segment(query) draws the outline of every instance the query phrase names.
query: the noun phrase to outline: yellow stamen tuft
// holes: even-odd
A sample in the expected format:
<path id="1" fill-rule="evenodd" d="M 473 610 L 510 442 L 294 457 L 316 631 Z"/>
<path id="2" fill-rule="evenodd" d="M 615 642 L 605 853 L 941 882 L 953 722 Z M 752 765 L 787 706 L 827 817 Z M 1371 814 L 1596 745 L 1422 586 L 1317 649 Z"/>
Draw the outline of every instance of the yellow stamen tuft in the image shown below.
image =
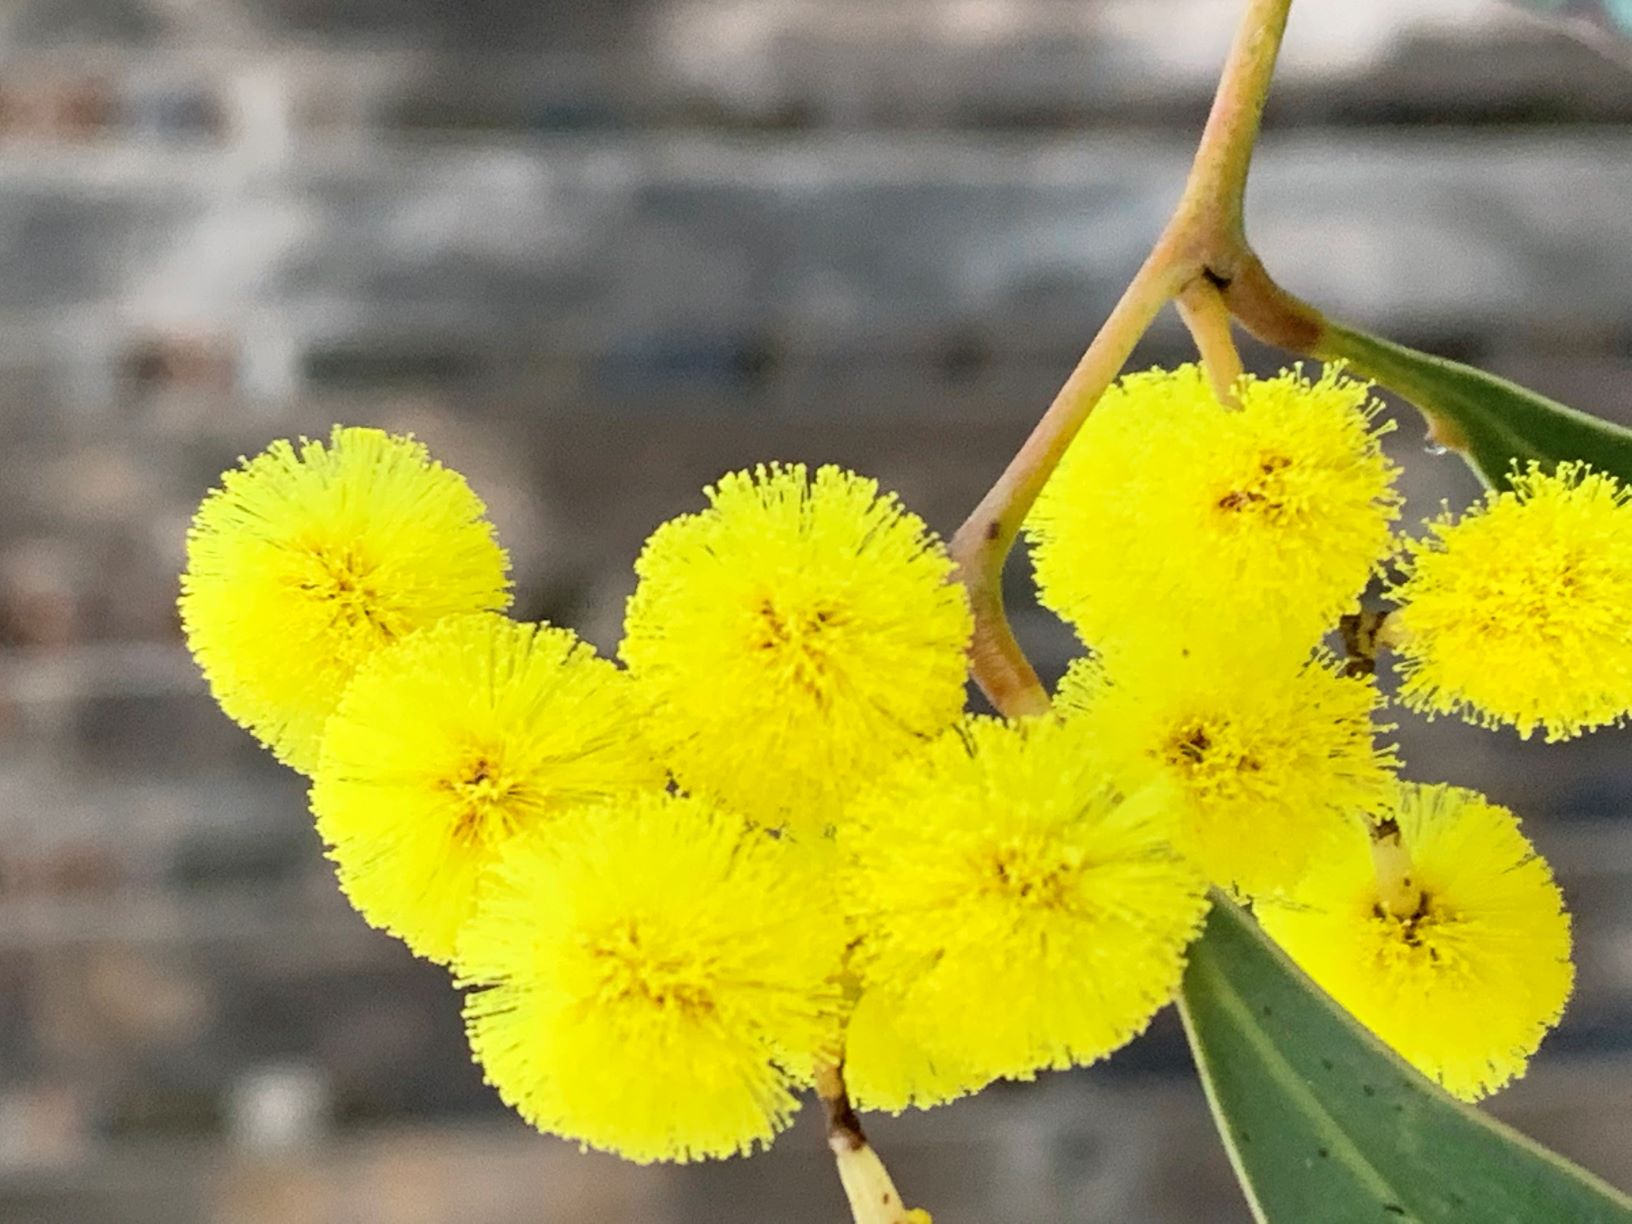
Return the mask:
<path id="1" fill-rule="evenodd" d="M 857 799 L 840 834 L 862 937 L 857 965 L 863 989 L 848 1029 L 846 1076 L 859 1103 L 889 1109 L 931 1105 L 979 1089 L 995 1078 L 1030 1078 L 1041 1070 L 1087 1063 L 1104 1056 L 1140 1032 L 1177 986 L 1185 948 L 1205 912 L 1205 882 L 1170 846 L 1171 824 L 1145 796 L 1126 799 L 1106 787 L 1102 766 L 1075 731 L 1049 718 L 1015 726 L 979 718 L 944 736 L 897 775 Z"/>
<path id="2" fill-rule="evenodd" d="M 465 1010 L 472 1051 L 500 1096 L 534 1126 L 642 1162 L 728 1156 L 769 1144 L 799 1108 L 793 1089 L 808 1080 L 817 1060 L 835 1058 L 841 995 L 836 983 L 846 927 L 803 853 L 700 800 L 647 791 L 615 804 L 569 811 L 557 829 L 515 840 L 491 873 L 475 916 L 460 936 L 457 966 L 465 985 L 477 987 Z"/>
<path id="3" fill-rule="evenodd" d="M 441 962 L 451 957 L 457 932 L 473 911 L 480 875 L 517 834 L 557 827 L 565 809 L 663 783 L 664 774 L 644 738 L 632 687 L 626 676 L 564 629 L 519 624 L 491 613 L 446 619 L 378 653 L 362 666 L 329 724 L 311 795 L 317 826 L 338 869 L 341 886 L 367 920 L 402 937 L 415 952 Z"/>
<path id="4" fill-rule="evenodd" d="M 1359 826 L 1360 818 L 1392 801 L 1395 750 L 1375 745 L 1373 716 L 1382 699 L 1370 678 L 1345 678 L 1332 660 L 1317 657 L 1298 665 L 1273 652 L 1230 656 L 1201 652 L 1128 651 L 1104 665 L 1086 659 L 1073 664 L 1060 686 L 1056 706 L 1082 725 L 1083 733 L 1127 787 L 1155 786 L 1174 815 L 1177 843 L 1213 882 L 1251 896 L 1294 885 L 1326 840 Z"/>
<path id="5" fill-rule="evenodd" d="M 1431 713 L 1457 713 L 1483 725 L 1510 724 L 1526 739 L 1540 727 L 1550 742 L 1570 738 L 1595 727 L 1620 723 L 1632 709 L 1632 635 L 1626 624 L 1632 604 L 1632 492 L 1610 476 L 1565 463 L 1550 475 L 1535 465 L 1513 476 L 1511 491 L 1493 492 L 1458 521 L 1448 514 L 1429 524 L 1429 536 L 1411 544 L 1403 581 L 1392 591 L 1402 606 L 1390 616 L 1391 641 L 1401 658 L 1401 698 L 1408 706 Z"/>
<path id="6" fill-rule="evenodd" d="M 810 477 L 797 465 L 730 474 L 708 491 L 709 509 L 665 523 L 649 540 L 636 566 L 640 582 L 629 604 L 622 656 L 655 707 L 654 723 L 677 780 L 688 790 L 714 795 L 762 823 L 816 832 L 833 819 L 845 792 L 958 719 L 964 702 L 965 657 L 972 621 L 963 589 L 951 581 L 952 564 L 938 541 L 891 496 L 881 496 L 875 482 L 829 466 Z"/>
<path id="7" fill-rule="evenodd" d="M 265 452 L 223 476 L 222 485 L 203 500 L 189 531 L 179 610 L 189 645 L 222 709 L 296 769 L 309 774 L 316 764 L 323 725 L 358 665 L 380 648 L 447 615 L 504 609 L 509 601 L 506 557 L 484 516 L 484 506 L 461 476 L 432 461 L 421 444 L 373 429 L 336 427 L 328 441 L 274 442 Z"/>
<path id="8" fill-rule="evenodd" d="M 1392 548 L 1391 530 L 1401 501 L 1392 485 L 1398 469 L 1382 454 L 1369 387 L 1330 368 L 1313 383 L 1294 370 L 1270 379 L 1243 378 L 1237 408 L 1219 404 L 1199 366 L 1127 376 L 1107 392 L 1042 492 L 1027 524 L 1041 601 L 1075 626 L 1086 644 L 1106 653 L 1155 641 L 1264 640 L 1301 655 L 1350 608 Z"/>
<path id="9" fill-rule="evenodd" d="M 1401 848 L 1411 865 L 1408 889 L 1397 878 L 1381 882 L 1367 833 L 1358 831 L 1330 852 L 1285 900 L 1259 906 L 1259 917 L 1267 930 L 1318 984 L 1411 1063 L 1461 1098 L 1478 1099 L 1521 1073 L 1547 1030 L 1559 1020 L 1573 983 L 1569 920 L 1549 869 L 1520 831 L 1514 815 L 1473 792 L 1445 786 L 1404 785 L 1394 812 Z"/>

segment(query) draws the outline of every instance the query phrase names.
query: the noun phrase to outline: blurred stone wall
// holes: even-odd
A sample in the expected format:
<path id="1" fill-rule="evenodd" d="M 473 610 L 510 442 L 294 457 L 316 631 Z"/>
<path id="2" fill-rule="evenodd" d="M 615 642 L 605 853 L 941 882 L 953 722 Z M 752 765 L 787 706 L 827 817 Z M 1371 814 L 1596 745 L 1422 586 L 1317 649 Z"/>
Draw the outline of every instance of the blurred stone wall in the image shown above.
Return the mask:
<path id="1" fill-rule="evenodd" d="M 876 473 L 945 530 L 980 496 L 1147 249 L 1176 193 L 1238 5 L 1216 0 L 0 0 L 0 1219 L 38 1224 L 157 1224 L 837 1221 L 841 1205 L 813 1118 L 764 1158 L 700 1170 L 637 1170 L 532 1136 L 498 1109 L 467 1062 L 445 977 L 365 928 L 342 904 L 310 831 L 299 780 L 269 763 L 210 703 L 179 644 L 173 604 L 186 518 L 221 468 L 273 438 L 348 421 L 415 430 L 484 493 L 517 560 L 521 614 L 571 623 L 610 648 L 640 538 L 727 467 L 770 457 L 841 461 Z M 1632 73 L 1578 44 L 1483 0 L 1302 0 L 1251 191 L 1254 238 L 1289 286 L 1353 321 L 1517 377 L 1591 411 L 1632 419 Z M 875 1128 L 906 1191 L 937 1208 L 937 1221 L 1245 1221 L 1170 1017 L 1113 1063 Z M 1462 727 L 1406 722 L 1399 733 L 1415 775 L 1481 785 L 1525 813 L 1578 911 L 1582 990 L 1536 1067 L 1495 1109 L 1622 1183 L 1632 1182 L 1632 833 L 1625 735 L 1550 750 Z M 1407 415 L 1396 438 L 1419 511 L 1472 490 L 1458 464 L 1420 453 L 1420 425 Z M 1069 634 L 1021 601 L 1020 631 L 1052 672 L 1070 656 Z M 1148 340 L 1139 361 L 1185 356 L 1170 320 Z"/>

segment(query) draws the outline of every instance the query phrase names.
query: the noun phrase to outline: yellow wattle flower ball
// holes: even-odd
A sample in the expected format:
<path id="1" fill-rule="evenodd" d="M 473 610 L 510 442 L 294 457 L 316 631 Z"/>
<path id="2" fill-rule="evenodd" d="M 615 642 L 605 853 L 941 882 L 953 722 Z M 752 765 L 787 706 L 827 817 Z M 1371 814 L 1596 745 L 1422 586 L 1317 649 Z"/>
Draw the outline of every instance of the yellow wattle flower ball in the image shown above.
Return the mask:
<path id="1" fill-rule="evenodd" d="M 1073 664 L 1059 686 L 1055 707 L 1080 725 L 1086 738 L 1127 789 L 1154 786 L 1174 816 L 1176 842 L 1213 882 L 1248 895 L 1262 895 L 1294 884 L 1327 840 L 1359 825 L 1364 816 L 1393 801 L 1394 748 L 1375 745 L 1373 716 L 1382 700 L 1372 679 L 1343 677 L 1336 662 L 1319 655 L 1298 665 L 1271 651 L 1262 657 L 1209 650 L 1167 652 L 1131 651 L 1102 664 L 1084 659 Z"/>
<path id="2" fill-rule="evenodd" d="M 495 613 L 447 618 L 375 654 L 358 671 L 328 726 L 311 792 L 312 809 L 345 893 L 367 921 L 400 936 L 414 952 L 443 963 L 452 958 L 457 932 L 473 913 L 480 877 L 515 836 L 541 829 L 552 836 L 575 806 L 662 785 L 665 775 L 643 736 L 642 712 L 627 676 L 565 629 L 517 623 Z"/>
<path id="3" fill-rule="evenodd" d="M 1207 905 L 1203 878 L 1170 846 L 1171 823 L 1145 795 L 1124 798 L 1108 787 L 1102 764 L 1075 730 L 1050 718 L 1015 724 L 972 718 L 854 800 L 838 833 L 860 942 L 854 967 L 863 988 L 846 1032 L 846 1079 L 859 1104 L 886 1109 L 927 1106 L 976 1090 L 997 1078 L 1032 1078 L 1038 1071 L 1093 1062 L 1131 1040 L 1172 995 Z"/>
<path id="4" fill-rule="evenodd" d="M 462 476 L 432 461 L 421 443 L 374 429 L 336 427 L 328 441 L 274 442 L 265 452 L 223 475 L 221 487 L 208 493 L 190 526 L 179 607 L 188 644 L 222 709 L 266 744 L 280 760 L 308 774 L 316 763 L 323 725 L 358 665 L 382 646 L 450 614 L 504 609 L 509 603 L 508 561 L 483 515 L 486 508 Z"/>
<path id="5" fill-rule="evenodd" d="M 1394 815 L 1411 868 L 1410 883 L 1421 894 L 1407 912 L 1389 908 L 1374 865 L 1369 834 L 1360 830 L 1321 861 L 1284 902 L 1262 904 L 1257 911 L 1264 928 L 1321 987 L 1409 1062 L 1463 1099 L 1478 1099 L 1521 1073 L 1548 1029 L 1559 1020 L 1572 987 L 1570 923 L 1552 873 L 1520 831 L 1514 815 L 1475 793 L 1447 786 L 1404 785 Z"/>
<path id="6" fill-rule="evenodd" d="M 657 712 L 652 722 L 676 778 L 686 790 L 713 795 L 759 822 L 817 832 L 832 820 L 847 789 L 891 765 L 900 754 L 954 723 L 962 711 L 971 614 L 944 547 L 891 495 L 880 495 L 876 482 L 828 465 L 809 477 L 801 464 L 729 474 L 708 490 L 709 508 L 665 523 L 651 536 L 637 562 L 638 587 L 629 602 L 621 654 Z"/>
<path id="7" fill-rule="evenodd" d="M 463 985 L 476 987 L 465 1008 L 470 1045 L 490 1085 L 533 1126 L 642 1162 L 730 1156 L 769 1144 L 799 1108 L 793 1089 L 807 1081 L 816 1059 L 835 1056 L 841 995 L 836 981 L 847 933 L 827 886 L 810 875 L 807 855 L 705 801 L 648 790 L 620 803 L 570 811 L 555 831 L 514 841 L 490 875 L 476 913 L 460 936 L 457 966 Z"/>
<path id="8" fill-rule="evenodd" d="M 1632 710 L 1632 633 L 1627 629 L 1632 600 L 1632 489 L 1581 464 L 1565 463 L 1549 474 L 1534 464 L 1511 477 L 1512 490 L 1491 493 L 1458 521 L 1447 514 L 1428 524 L 1429 535 L 1410 544 L 1402 582 L 1391 592 L 1401 605 L 1390 617 L 1390 641 L 1400 656 L 1401 698 L 1407 706 L 1430 713 L 1456 713 L 1482 725 L 1511 724 L 1527 739 L 1539 726 L 1550 742 L 1570 738 L 1592 728 L 1622 722 Z"/>
<path id="9" fill-rule="evenodd" d="M 1295 654 L 1310 648 L 1355 601 L 1389 553 L 1401 498 L 1392 485 L 1398 470 L 1382 453 L 1370 388 L 1330 367 L 1313 383 L 1295 369 L 1269 379 L 1246 378 L 1238 385 L 1239 407 L 1221 406 L 1199 366 L 1125 376 L 1104 395 L 1048 482 L 1026 522 L 1041 601 L 1075 626 L 1085 643 L 1109 654 L 1126 643 L 1189 639 L 1226 628 L 1230 635 L 1283 643 Z"/>

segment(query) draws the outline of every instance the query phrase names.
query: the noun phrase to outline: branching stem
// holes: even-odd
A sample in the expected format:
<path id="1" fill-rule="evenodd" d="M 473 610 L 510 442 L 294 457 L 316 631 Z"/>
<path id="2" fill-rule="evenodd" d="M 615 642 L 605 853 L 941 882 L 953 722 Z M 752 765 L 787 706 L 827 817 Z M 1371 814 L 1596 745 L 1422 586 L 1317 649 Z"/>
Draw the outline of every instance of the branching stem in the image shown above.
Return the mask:
<path id="1" fill-rule="evenodd" d="M 1251 157 L 1292 0 L 1248 0 L 1183 193 L 1168 225 L 1058 394 L 1012 461 L 952 539 L 952 552 L 972 601 L 976 627 L 970 654 L 971 673 L 998 710 L 1013 717 L 1046 711 L 1049 698 L 1008 626 L 1002 602 L 1001 573 L 1022 524 L 1053 469 L 1164 304 L 1187 291 L 1199 311 L 1211 310 L 1204 291 L 1188 287 L 1200 281 L 1237 314 L 1278 321 L 1283 331 L 1298 330 L 1284 318 L 1307 309 L 1273 285 L 1246 243 L 1243 218 L 1244 191 Z M 1209 319 L 1207 335 L 1216 377 L 1222 372 L 1218 330 Z M 1319 323 L 1309 323 L 1302 329 L 1318 338 Z"/>
<path id="2" fill-rule="evenodd" d="M 1247 175 L 1292 0 L 1247 0 L 1182 196 L 1153 248 L 1031 434 L 953 538 L 951 548 L 974 609 L 975 629 L 970 651 L 970 673 L 999 711 L 1011 717 L 1047 712 L 1049 697 L 1006 622 L 1001 587 L 1004 565 L 1026 517 L 1055 467 L 1164 305 L 1175 298 L 1221 398 L 1228 399 L 1242 371 L 1229 326 L 1232 314 L 1261 339 L 1311 353 L 1324 333 L 1324 322 L 1312 309 L 1275 286 L 1246 241 L 1243 212 Z M 906 1209 L 850 1107 L 839 1065 L 819 1069 L 816 1086 L 828 1112 L 828 1137 L 857 1224 L 923 1224 L 925 1213 Z"/>

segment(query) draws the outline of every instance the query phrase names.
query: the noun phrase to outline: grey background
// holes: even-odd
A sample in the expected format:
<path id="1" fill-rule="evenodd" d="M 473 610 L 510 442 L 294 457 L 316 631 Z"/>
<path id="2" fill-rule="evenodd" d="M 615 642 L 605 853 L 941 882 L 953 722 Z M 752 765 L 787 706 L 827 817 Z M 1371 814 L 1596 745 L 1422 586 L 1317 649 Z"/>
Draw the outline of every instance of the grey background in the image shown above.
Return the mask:
<path id="1" fill-rule="evenodd" d="M 173 603 L 186 518 L 219 470 L 271 439 L 346 421 L 415 430 L 487 497 L 518 566 L 520 614 L 566 622 L 611 647 L 640 539 L 724 469 L 759 459 L 838 460 L 877 474 L 944 531 L 953 528 L 1023 436 L 1147 247 L 1175 196 L 1238 5 L 1223 0 L 0 0 L 0 1220 L 42 1224 L 199 1224 L 840 1221 L 844 1211 L 813 1115 L 762 1158 L 694 1169 L 636 1169 L 532 1134 L 501 1111 L 467 1061 L 446 979 L 352 917 L 317 851 L 299 785 L 214 710 L 179 643 Z M 1632 74 L 1569 38 L 1483 0 L 1300 0 L 1250 197 L 1253 236 L 1286 284 L 1350 320 L 1518 378 L 1586 409 L 1627 420 L 1632 346 Z M 1246 1219 L 1170 1014 L 1111 1063 L 872 1127 L 905 1192 L 944 1223 L 1078 1221 L 1229 1224 Z M 1601 734 L 1561 749 L 1403 716 L 1399 734 L 1413 776 L 1479 785 L 1518 809 L 1559 870 L 1579 924 L 1580 994 L 1526 1079 L 1492 1108 L 1625 1186 L 1632 1182 L 1632 853 L 1626 735 Z M 1395 441 L 1419 515 L 1474 487 L 1455 459 L 1423 455 L 1420 422 L 1405 414 Z M 1048 672 L 1064 666 L 1070 635 L 1025 603 L 1018 564 L 1016 623 Z M 1135 361 L 1184 358 L 1184 337 L 1166 319 Z"/>

